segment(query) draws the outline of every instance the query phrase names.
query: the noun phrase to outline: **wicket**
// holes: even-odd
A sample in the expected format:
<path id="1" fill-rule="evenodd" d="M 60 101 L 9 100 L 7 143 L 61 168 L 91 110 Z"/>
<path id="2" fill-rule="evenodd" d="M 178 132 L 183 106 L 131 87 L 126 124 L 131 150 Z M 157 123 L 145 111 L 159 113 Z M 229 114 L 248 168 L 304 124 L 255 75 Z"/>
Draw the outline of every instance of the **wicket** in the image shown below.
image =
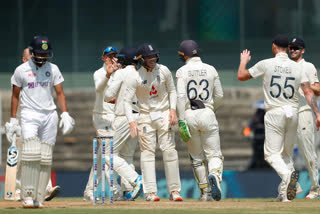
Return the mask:
<path id="1" fill-rule="evenodd" d="M 94 205 L 98 204 L 98 152 L 98 141 L 100 138 L 101 142 L 101 204 L 105 205 L 105 195 L 106 197 L 105 188 L 105 175 L 106 177 L 105 170 L 105 163 L 106 163 L 105 159 L 106 145 L 105 141 L 106 139 L 110 139 L 110 184 L 109 203 L 113 205 L 113 152 L 113 136 L 109 136 L 103 137 L 97 136 L 99 137 L 94 137 L 93 142 L 93 153 L 94 173 L 94 185 L 93 183 L 94 189 L 94 198 L 93 203 Z"/>

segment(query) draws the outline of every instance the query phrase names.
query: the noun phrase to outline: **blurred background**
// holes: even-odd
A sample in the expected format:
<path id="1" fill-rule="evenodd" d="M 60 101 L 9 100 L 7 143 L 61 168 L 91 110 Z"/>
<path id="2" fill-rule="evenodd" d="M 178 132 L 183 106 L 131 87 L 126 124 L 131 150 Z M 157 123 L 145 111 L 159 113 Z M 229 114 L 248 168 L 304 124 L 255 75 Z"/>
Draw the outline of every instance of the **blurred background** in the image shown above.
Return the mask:
<path id="1" fill-rule="evenodd" d="M 225 103 L 217 112 L 217 118 L 220 126 L 221 144 L 224 157 L 225 181 L 222 186 L 224 193 L 223 197 L 252 197 L 256 195 L 242 192 L 244 185 L 260 181 L 257 179 L 250 180 L 246 175 L 255 169 L 261 177 L 271 176 L 270 186 L 264 185 L 270 197 L 274 197 L 279 179 L 275 172 L 267 166 L 260 165 L 252 168 L 252 163 L 256 161 L 254 138 L 254 132 L 245 137 L 242 130 L 249 125 L 257 110 L 251 106 L 263 98 L 261 78 L 244 83 L 237 80 L 237 75 L 240 53 L 243 49 L 251 50 L 252 58 L 249 67 L 261 59 L 273 57 L 271 50 L 272 38 L 279 33 L 288 34 L 290 38 L 297 36 L 302 37 L 306 44 L 306 60 L 314 63 L 317 69 L 320 65 L 320 38 L 320 1 L 316 0 L 305 1 L 301 0 L 174 0 L 153 1 L 147 0 L 71 0 L 65 1 L 33 0 L 2 1 L 0 9 L 1 32 L 0 37 L 1 46 L 0 59 L 0 92 L 2 104 L 2 127 L 10 116 L 10 78 L 16 68 L 21 62 L 21 51 L 28 46 L 33 36 L 39 34 L 47 35 L 51 41 L 54 55 L 52 62 L 58 65 L 65 79 L 64 86 L 70 113 L 76 119 L 76 128 L 70 136 L 63 137 L 59 131 L 54 154 L 53 170 L 57 173 L 57 182 L 66 189 L 68 185 L 67 181 L 76 182 L 66 177 L 74 175 L 80 188 L 69 190 L 73 193 L 63 190 L 62 196 L 81 195 L 92 163 L 92 139 L 95 134 L 91 120 L 91 114 L 95 97 L 93 78 L 93 72 L 102 66 L 101 53 L 106 46 L 112 45 L 120 49 L 125 46 L 132 46 L 136 47 L 145 42 L 151 42 L 160 52 L 160 63 L 168 66 L 174 76 L 177 69 L 182 66 L 177 53 L 180 42 L 185 39 L 192 39 L 199 43 L 202 61 L 214 66 L 218 71 L 224 90 Z M 176 142 L 179 155 L 182 177 L 194 181 L 186 147 L 177 135 Z M 6 152 L 9 145 L 4 135 L 2 135 L 2 148 L 0 184 L 4 175 Z M 158 152 L 157 159 L 159 178 L 163 178 L 162 154 Z M 242 188 L 227 188 L 234 177 L 239 175 L 244 182 L 233 184 Z M 306 172 L 304 186 L 307 194 L 310 182 Z M 139 153 L 137 148 L 135 164 L 139 171 Z M 304 169 L 302 159 L 300 169 Z M 193 183 L 192 188 L 197 189 Z M 235 194 L 235 189 L 240 190 Z"/>

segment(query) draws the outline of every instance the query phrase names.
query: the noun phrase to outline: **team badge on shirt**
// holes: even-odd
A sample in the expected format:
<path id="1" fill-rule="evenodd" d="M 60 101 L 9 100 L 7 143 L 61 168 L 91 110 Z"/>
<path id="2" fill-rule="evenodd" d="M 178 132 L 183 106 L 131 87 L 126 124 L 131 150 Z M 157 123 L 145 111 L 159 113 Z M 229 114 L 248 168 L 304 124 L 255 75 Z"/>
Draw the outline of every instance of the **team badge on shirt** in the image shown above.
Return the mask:
<path id="1" fill-rule="evenodd" d="M 44 74 L 48 77 L 51 75 L 49 71 L 48 71 Z"/>

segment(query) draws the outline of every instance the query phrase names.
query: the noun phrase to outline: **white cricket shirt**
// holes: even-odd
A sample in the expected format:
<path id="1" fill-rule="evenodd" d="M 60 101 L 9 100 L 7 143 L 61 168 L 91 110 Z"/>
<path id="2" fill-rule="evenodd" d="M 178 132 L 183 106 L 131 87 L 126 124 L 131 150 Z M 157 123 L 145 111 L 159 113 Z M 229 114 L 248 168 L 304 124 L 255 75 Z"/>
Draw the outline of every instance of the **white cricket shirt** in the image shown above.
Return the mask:
<path id="1" fill-rule="evenodd" d="M 25 108 L 37 111 L 51 111 L 56 109 L 56 106 L 54 102 L 53 93 L 54 86 L 63 83 L 64 79 L 58 67 L 54 63 L 47 62 L 39 68 L 37 68 L 33 61 L 30 60 L 17 67 L 11 80 L 11 84 L 20 87 L 21 89 L 20 93 L 21 97 L 21 108 L 24 109 Z"/>
<path id="2" fill-rule="evenodd" d="M 126 82 L 127 88 L 125 95 L 126 115 L 129 122 L 134 121 L 132 114 L 131 104 L 134 99 L 135 94 L 138 100 L 138 105 L 140 112 L 145 113 L 151 113 L 160 111 L 164 111 L 170 109 L 176 109 L 176 98 L 177 100 L 176 92 L 171 72 L 166 66 L 157 63 L 152 72 L 148 72 L 143 66 L 137 71 L 138 75 L 137 75 L 132 78 L 126 78 Z"/>
<path id="3" fill-rule="evenodd" d="M 93 76 L 94 80 L 96 96 L 95 102 L 93 110 L 94 113 L 103 114 L 114 114 L 114 104 L 110 103 L 104 102 L 104 96 L 106 89 L 106 85 L 107 87 L 108 80 L 106 77 L 107 72 L 106 70 L 106 66 L 104 63 L 102 67 L 96 71 L 95 71 Z"/>
<path id="4" fill-rule="evenodd" d="M 249 72 L 253 78 L 258 78 L 256 77 L 262 76 L 264 96 L 265 98 L 265 105 L 267 110 L 272 108 L 281 107 L 285 105 L 289 105 L 297 109 L 299 105 L 298 95 L 298 91 L 301 83 L 308 82 L 308 80 L 305 73 L 297 63 L 289 59 L 287 53 L 279 53 L 273 58 L 271 58 L 260 61 L 250 68 Z"/>
<path id="5" fill-rule="evenodd" d="M 220 81 L 219 76 L 215 68 L 212 66 L 202 62 L 200 57 L 192 57 L 187 60 L 185 65 L 178 69 L 176 73 L 177 87 L 177 94 L 178 100 L 177 107 L 179 114 L 179 119 L 185 119 L 182 115 L 184 110 L 190 109 L 190 99 L 195 99 L 199 100 L 204 103 L 205 106 L 213 110 L 217 108 L 221 103 L 223 96 L 223 92 Z"/>
<path id="6" fill-rule="evenodd" d="M 138 74 L 134 66 L 133 65 L 129 65 L 122 69 L 118 70 L 113 73 L 112 74 L 109 81 L 108 80 L 107 88 L 105 94 L 105 101 L 108 101 L 115 97 L 116 98 L 115 107 L 115 115 L 120 116 L 125 116 L 125 104 L 124 106 L 126 89 L 125 80 L 129 78 L 135 78 Z M 139 112 L 139 109 L 137 105 L 137 99 L 135 95 L 132 104 L 132 110 Z"/>

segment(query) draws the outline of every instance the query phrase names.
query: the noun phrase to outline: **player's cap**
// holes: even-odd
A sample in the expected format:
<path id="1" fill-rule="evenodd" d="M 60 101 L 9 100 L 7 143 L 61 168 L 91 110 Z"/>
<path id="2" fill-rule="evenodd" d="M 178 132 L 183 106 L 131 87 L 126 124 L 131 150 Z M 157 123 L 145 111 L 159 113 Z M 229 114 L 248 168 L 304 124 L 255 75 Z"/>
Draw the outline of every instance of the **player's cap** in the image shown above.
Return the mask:
<path id="1" fill-rule="evenodd" d="M 288 44 L 291 46 L 302 48 L 305 48 L 305 44 L 303 39 L 296 37 L 294 38 L 293 38 L 291 42 Z"/>
<path id="2" fill-rule="evenodd" d="M 104 49 L 103 54 L 103 56 L 113 54 L 117 54 L 117 49 L 116 48 L 112 46 L 108 46 L 108 47 Z"/>
<path id="3" fill-rule="evenodd" d="M 126 48 L 122 48 L 119 53 L 118 56 L 119 57 L 124 57 L 132 60 L 136 60 L 137 56 L 138 56 L 138 52 L 136 48 L 130 47 L 124 47 Z"/>
<path id="4" fill-rule="evenodd" d="M 191 56 L 198 55 L 200 54 L 200 50 L 198 45 L 195 41 L 191 40 L 185 40 L 181 42 L 179 49 L 178 54 L 185 56 Z"/>
<path id="5" fill-rule="evenodd" d="M 154 55 L 158 55 L 159 54 L 159 50 L 158 52 L 150 43 L 145 43 L 139 47 L 138 50 L 138 55 L 137 59 L 142 58 L 140 57 L 145 57 Z"/>
<path id="6" fill-rule="evenodd" d="M 273 43 L 278 46 L 283 48 L 287 48 L 289 44 L 289 40 L 287 35 L 282 34 L 278 34 L 280 35 L 275 36 L 273 40 Z"/>
<path id="7" fill-rule="evenodd" d="M 39 35 L 40 36 L 34 36 L 30 44 L 30 47 L 28 48 L 32 49 L 33 52 L 43 54 L 41 53 L 46 53 L 50 54 L 52 50 L 51 42 L 49 41 L 47 36 L 43 36 Z"/>

